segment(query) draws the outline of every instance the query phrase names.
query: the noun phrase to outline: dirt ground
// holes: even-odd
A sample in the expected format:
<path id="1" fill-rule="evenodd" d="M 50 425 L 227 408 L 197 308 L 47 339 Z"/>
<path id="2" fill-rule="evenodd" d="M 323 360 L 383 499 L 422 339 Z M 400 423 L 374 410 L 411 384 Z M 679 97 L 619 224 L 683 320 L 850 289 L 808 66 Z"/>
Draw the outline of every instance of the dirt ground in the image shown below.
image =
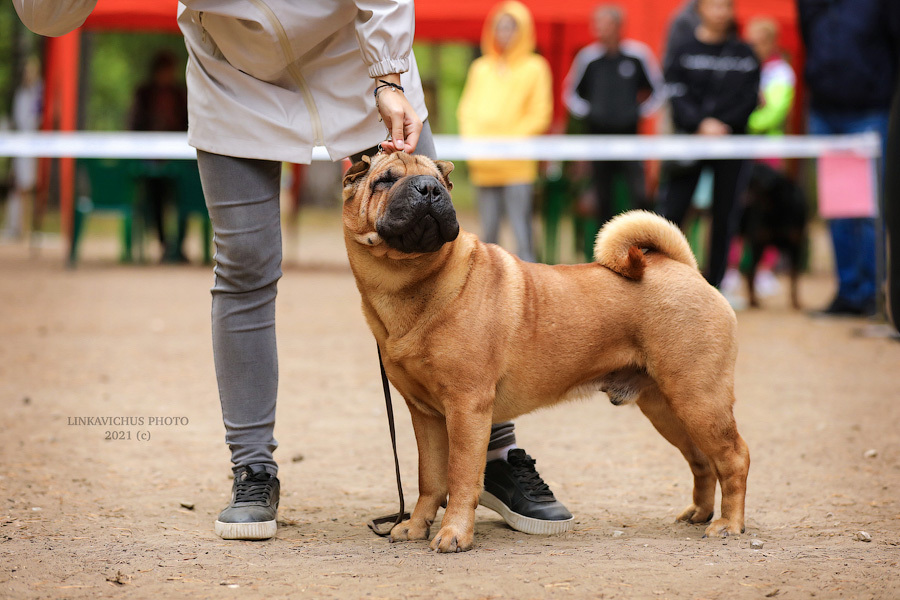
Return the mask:
<path id="1" fill-rule="evenodd" d="M 0 503 L 0 598 L 688 598 L 900 598 L 900 342 L 866 335 L 871 323 L 864 320 L 816 320 L 789 310 L 784 295 L 767 300 L 765 310 L 740 312 L 736 416 L 752 454 L 745 535 L 726 539 L 701 539 L 702 527 L 674 523 L 675 515 L 689 502 L 691 479 L 687 464 L 636 409 L 612 407 L 603 395 L 518 419 L 518 443 L 537 458 L 540 471 L 577 518 L 572 532 L 556 537 L 530 536 L 509 530 L 492 511 L 478 508 L 475 550 L 458 555 L 435 555 L 422 543 L 391 544 L 373 535 L 364 524 L 368 518 L 396 510 L 393 470 L 374 344 L 360 313 L 358 295 L 344 256 L 336 214 L 305 220 L 298 242 L 288 240 L 289 260 L 279 294 L 280 400 L 276 433 L 283 491 L 278 536 L 268 542 L 226 542 L 214 536 L 212 522 L 230 498 L 230 471 L 213 372 L 209 326 L 210 267 L 115 264 L 115 240 L 90 240 L 78 269 L 65 270 L 58 242 L 31 253 L 26 245 L 0 245 Z M 408 505 L 415 501 L 415 447 L 405 406 L 397 406 L 402 467 Z M 808 307 L 826 304 L 833 287 L 827 273 L 818 272 L 803 281 L 802 298 Z M 122 417 L 144 422 L 114 427 L 82 424 L 85 417 Z M 872 541 L 856 539 L 863 530 Z"/>

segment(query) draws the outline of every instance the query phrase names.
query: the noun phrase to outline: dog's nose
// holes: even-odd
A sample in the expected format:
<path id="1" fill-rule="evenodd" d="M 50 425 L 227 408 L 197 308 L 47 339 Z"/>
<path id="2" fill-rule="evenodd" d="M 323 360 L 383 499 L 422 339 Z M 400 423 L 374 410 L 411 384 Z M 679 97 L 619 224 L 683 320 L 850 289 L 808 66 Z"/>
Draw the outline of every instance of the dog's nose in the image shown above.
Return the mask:
<path id="1" fill-rule="evenodd" d="M 413 184 L 415 190 L 429 203 L 439 200 L 442 196 L 443 190 L 439 182 L 432 176 L 418 176 Z"/>

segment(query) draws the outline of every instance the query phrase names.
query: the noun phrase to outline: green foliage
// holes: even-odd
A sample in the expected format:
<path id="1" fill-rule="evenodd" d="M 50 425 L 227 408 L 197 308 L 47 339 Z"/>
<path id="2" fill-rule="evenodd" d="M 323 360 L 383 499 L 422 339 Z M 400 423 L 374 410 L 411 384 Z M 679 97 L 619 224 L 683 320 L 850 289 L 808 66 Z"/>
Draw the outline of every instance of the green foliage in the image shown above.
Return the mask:
<path id="1" fill-rule="evenodd" d="M 423 80 L 435 80 L 437 84 L 437 107 L 428 106 L 431 112 L 435 107 L 440 119 L 431 125 L 437 133 L 458 133 L 456 110 L 465 82 L 469 66 L 474 57 L 473 47 L 466 44 L 439 44 L 415 43 L 414 50 L 419 70 Z"/>
<path id="2" fill-rule="evenodd" d="M 423 81 L 432 81 L 436 84 L 435 97 L 430 99 L 437 106 L 429 105 L 430 123 L 435 134 L 458 134 L 458 124 L 456 112 L 465 82 L 469 67 L 475 55 L 473 46 L 466 44 L 439 44 L 415 43 L 414 50 L 419 71 Z M 454 181 L 453 200 L 458 210 L 470 210 L 474 205 L 473 191 L 468 176 L 467 167 L 463 161 L 457 161 L 455 170 L 451 177 Z"/>
<path id="3" fill-rule="evenodd" d="M 12 34 L 15 23 L 18 19 L 11 2 L 0 2 L 0 98 L 8 98 L 13 85 L 13 66 L 11 60 L 15 38 Z M 0 106 L 0 115 L 7 115 L 9 109 L 4 99 L 4 105 Z"/>
<path id="4" fill-rule="evenodd" d="M 39 36 L 32 33 L 24 27 L 10 2 L 0 1 L 0 117 L 9 115 L 14 91 L 17 84 L 17 69 L 21 69 L 22 63 L 15 62 L 16 43 L 20 44 L 19 48 L 20 52 L 29 53 L 37 51 Z M 24 56 L 19 56 L 20 61 L 24 61 Z"/>
<path id="5" fill-rule="evenodd" d="M 87 101 L 84 114 L 84 128 L 90 130 L 127 130 L 134 91 L 149 77 L 149 64 L 156 53 L 163 49 L 171 51 L 180 61 L 178 70 L 183 80 L 187 54 L 182 36 L 178 34 L 99 33 L 90 34 L 86 69 L 83 75 Z"/>

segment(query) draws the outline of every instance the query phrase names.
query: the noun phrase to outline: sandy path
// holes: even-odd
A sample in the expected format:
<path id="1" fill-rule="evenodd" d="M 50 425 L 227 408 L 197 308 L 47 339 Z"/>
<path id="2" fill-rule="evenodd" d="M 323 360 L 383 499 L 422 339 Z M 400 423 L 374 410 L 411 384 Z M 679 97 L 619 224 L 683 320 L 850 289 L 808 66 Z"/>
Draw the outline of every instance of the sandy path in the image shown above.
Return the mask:
<path id="1" fill-rule="evenodd" d="M 736 417 L 752 454 L 746 535 L 705 541 L 700 527 L 673 524 L 675 513 L 688 503 L 691 479 L 685 462 L 634 408 L 613 408 L 603 396 L 519 419 L 519 443 L 538 459 L 541 472 L 576 516 L 574 531 L 559 537 L 534 537 L 511 531 L 490 511 L 479 508 L 475 551 L 451 556 L 432 555 L 424 543 L 390 544 L 367 531 L 364 520 L 395 509 L 390 452 L 373 342 L 360 314 L 357 294 L 333 219 L 331 225 L 303 230 L 299 251 L 308 266 L 288 268 L 281 283 L 278 309 L 281 380 L 277 434 L 283 494 L 278 537 L 268 542 L 224 542 L 213 535 L 212 522 L 230 495 L 230 473 L 213 374 L 208 322 L 211 275 L 209 268 L 126 267 L 107 262 L 115 247 L 99 246 L 76 272 L 61 269 L 60 250 L 48 249 L 34 259 L 20 246 L 0 246 L 0 395 L 5 417 L 0 424 L 0 598 L 192 597 L 201 598 L 766 598 L 900 598 L 900 343 L 857 336 L 863 321 L 815 321 L 787 310 L 785 299 L 772 299 L 767 310 L 740 313 Z M 405 407 L 397 408 L 407 502 L 415 501 L 415 449 Z M 69 424 L 77 417 L 143 417 L 145 425 L 112 427 Z M 808 304 L 823 303 L 830 289 L 827 277 L 803 282 Z M 150 417 L 176 417 L 186 425 L 149 425 Z M 129 432 L 132 439 L 105 440 L 106 430 Z M 872 535 L 869 544 L 854 539 L 860 529 Z"/>

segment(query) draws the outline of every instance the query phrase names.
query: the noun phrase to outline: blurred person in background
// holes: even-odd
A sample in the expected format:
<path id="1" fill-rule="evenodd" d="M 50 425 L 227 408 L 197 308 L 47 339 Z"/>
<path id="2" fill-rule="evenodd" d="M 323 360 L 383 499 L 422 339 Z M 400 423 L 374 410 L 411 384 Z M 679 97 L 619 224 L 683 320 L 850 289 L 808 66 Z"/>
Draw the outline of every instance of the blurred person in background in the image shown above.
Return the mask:
<path id="1" fill-rule="evenodd" d="M 757 17 L 748 23 L 745 30 L 747 41 L 753 49 L 761 64 L 759 99 L 759 105 L 748 118 L 747 133 L 759 135 L 783 135 L 795 96 L 796 77 L 793 69 L 784 57 L 777 44 L 779 31 L 777 23 L 771 18 Z M 778 259 L 778 251 L 770 247 L 765 252 L 755 279 L 755 290 L 762 296 L 778 293 L 779 285 L 773 271 Z M 731 248 L 730 266 L 722 282 L 722 291 L 732 300 L 740 285 L 740 276 L 738 269 L 742 245 L 735 241 Z M 772 158 L 759 161 L 774 168 L 782 168 L 782 159 Z"/>
<path id="2" fill-rule="evenodd" d="M 581 50 L 576 56 L 565 81 L 564 99 L 571 116 L 584 120 L 586 132 L 592 134 L 638 134 L 639 118 L 651 115 L 662 104 L 664 93 L 664 83 L 660 69 L 649 47 L 638 41 L 622 38 L 625 11 L 617 5 L 601 5 L 594 11 L 593 28 L 597 41 Z M 596 218 L 600 226 L 614 216 L 613 203 L 613 185 L 615 177 L 622 177 L 629 191 L 630 208 L 649 209 L 645 185 L 644 163 L 637 161 L 596 161 L 592 163 Z"/>
<path id="3" fill-rule="evenodd" d="M 667 32 L 663 57 L 663 69 L 671 62 L 672 50 L 681 46 L 693 39 L 696 29 L 700 24 L 700 18 L 697 8 L 698 0 L 686 0 L 670 22 Z"/>
<path id="4" fill-rule="evenodd" d="M 413 52 L 414 9 L 412 0 L 359 3 L 349 0 L 326 0 L 304 4 L 269 0 L 270 21 L 250 3 L 183 0 L 177 17 L 189 52 L 187 79 L 189 117 L 188 142 L 197 149 L 201 180 L 215 235 L 216 261 L 212 300 L 212 344 L 223 421 L 234 474 L 231 501 L 215 522 L 215 533 L 225 539 L 269 539 L 276 534 L 280 489 L 274 432 L 278 379 L 275 304 L 282 263 L 280 196 L 282 162 L 309 164 L 314 146 L 324 146 L 332 160 L 400 150 L 437 158 Z M 546 523 L 544 528 L 557 533 L 568 530 L 573 519 L 536 471 L 535 461 L 517 446 L 513 422 L 492 425 L 484 487 L 508 507 L 500 515 L 515 529 L 522 518 Z M 40 35 L 60 36 L 80 26 L 97 3 L 93 0 L 13 0 L 17 12 L 27 27 Z M 271 43 L 286 35 L 285 45 Z"/>
<path id="5" fill-rule="evenodd" d="M 758 61 L 751 48 L 734 35 L 734 9 L 732 0 L 699 0 L 697 7 L 700 22 L 692 37 L 671 48 L 670 60 L 665 69 L 665 79 L 670 91 L 673 123 L 677 133 L 707 136 L 739 135 L 746 132 L 748 118 L 758 104 L 760 70 Z M 678 162 L 666 171 L 662 184 L 657 209 L 659 213 L 680 225 L 688 212 L 703 165 L 709 165 L 714 177 L 708 266 L 705 271 L 706 278 L 714 287 L 720 284 L 727 267 L 729 244 L 737 228 L 740 215 L 738 199 L 746 187 L 749 174 L 749 161 L 742 159 Z"/>
<path id="6" fill-rule="evenodd" d="M 754 51 L 761 64 L 760 78 L 759 105 L 750 115 L 747 127 L 748 133 L 762 135 L 784 135 L 787 121 L 794 100 L 796 83 L 794 70 L 784 57 L 777 43 L 779 31 L 778 24 L 771 18 L 759 17 L 750 21 L 746 28 L 746 39 Z"/>
<path id="7" fill-rule="evenodd" d="M 532 15 L 523 3 L 513 0 L 494 6 L 485 23 L 481 43 L 482 56 L 476 59 L 470 67 L 458 107 L 458 122 L 461 136 L 468 138 L 483 137 L 527 137 L 544 133 L 551 123 L 553 98 L 551 70 L 547 61 L 535 52 L 535 36 Z M 538 161 L 489 160 L 468 162 L 470 178 L 475 187 L 481 220 L 483 241 L 495 244 L 498 240 L 501 216 L 506 213 L 515 236 L 518 256 L 524 261 L 536 261 L 532 227 L 533 188 L 538 174 Z"/>
<path id="8" fill-rule="evenodd" d="M 24 235 L 27 206 L 33 202 L 37 178 L 37 159 L 29 157 L 15 157 L 12 161 L 13 183 L 6 202 L 4 225 L 0 234 L 0 238 L 14 240 L 20 239 Z M 42 111 L 43 88 L 40 71 L 40 62 L 32 56 L 26 61 L 20 84 L 15 90 L 12 111 L 12 122 L 14 130 L 22 132 L 31 132 L 39 129 Z"/>
<path id="9" fill-rule="evenodd" d="M 686 0 L 670 22 L 666 37 L 663 58 L 663 68 L 670 63 L 672 50 L 691 40 L 694 36 L 696 28 L 700 25 L 701 19 L 697 7 L 700 0 Z M 733 21 L 729 33 L 735 36 L 738 32 L 736 25 Z"/>
<path id="10" fill-rule="evenodd" d="M 877 132 L 885 143 L 887 138 L 890 106 L 897 78 L 900 59 L 900 31 L 896 31 L 897 0 L 797 0 L 800 28 L 806 51 L 805 77 L 810 93 L 809 134 L 818 135 Z M 876 310 L 876 224 L 873 218 L 830 219 L 829 227 L 833 243 L 838 289 L 831 303 L 817 314 L 828 316 L 873 315 Z"/>
<path id="11" fill-rule="evenodd" d="M 187 89 L 176 79 L 177 58 L 168 50 L 161 50 L 152 57 L 148 79 L 136 89 L 130 118 L 130 129 L 137 131 L 163 132 L 168 131 L 188 131 Z M 174 208 L 177 201 L 175 186 L 171 177 L 149 176 L 142 178 L 144 196 L 152 223 L 156 230 L 159 241 L 163 249 L 163 262 L 188 262 L 183 252 L 183 238 L 170 241 L 167 237 L 165 229 L 167 206 Z M 153 161 L 154 168 L 161 168 L 166 161 Z"/>

